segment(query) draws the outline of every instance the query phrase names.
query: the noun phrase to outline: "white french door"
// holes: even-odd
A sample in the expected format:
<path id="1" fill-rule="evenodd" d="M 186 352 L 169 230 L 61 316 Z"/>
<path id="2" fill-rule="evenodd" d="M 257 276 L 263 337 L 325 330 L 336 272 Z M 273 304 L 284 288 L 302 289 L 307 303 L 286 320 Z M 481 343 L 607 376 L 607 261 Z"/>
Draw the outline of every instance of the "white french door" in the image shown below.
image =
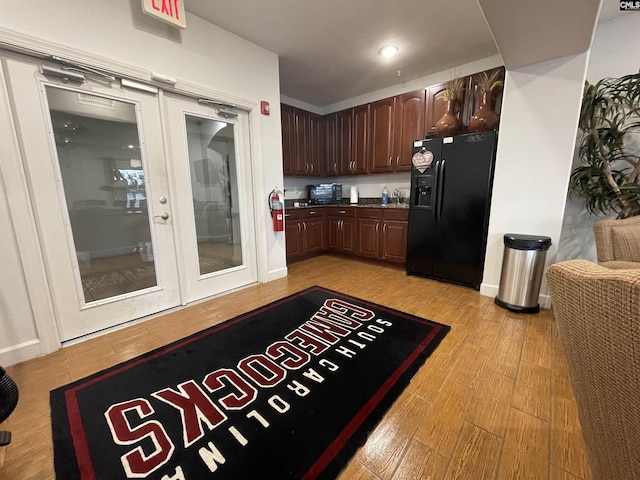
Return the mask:
<path id="1" fill-rule="evenodd" d="M 165 115 L 169 134 L 170 161 L 175 188 L 176 221 L 178 237 L 181 279 L 185 298 L 189 302 L 257 282 L 257 265 L 252 188 L 248 113 L 241 111 L 220 110 L 218 106 L 200 103 L 195 99 L 166 94 L 164 98 Z"/>
<path id="2" fill-rule="evenodd" d="M 181 301 L 177 268 L 173 212 L 175 207 L 169 194 L 158 94 L 124 89 L 118 80 L 110 82 L 96 81 L 71 73 L 66 78 L 55 75 L 29 60 L 11 56 L 3 60 L 25 167 L 61 339 L 69 340 L 179 305 Z"/>

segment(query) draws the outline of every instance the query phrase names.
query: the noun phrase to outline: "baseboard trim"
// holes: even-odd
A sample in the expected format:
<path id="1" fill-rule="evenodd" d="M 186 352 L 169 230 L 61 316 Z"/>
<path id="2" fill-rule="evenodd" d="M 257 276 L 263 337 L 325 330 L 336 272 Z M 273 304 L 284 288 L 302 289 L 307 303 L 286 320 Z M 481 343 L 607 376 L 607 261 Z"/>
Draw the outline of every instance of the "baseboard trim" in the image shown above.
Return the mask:
<path id="1" fill-rule="evenodd" d="M 480 294 L 484 296 L 494 297 L 494 298 L 498 295 L 499 287 L 498 285 L 491 285 L 482 283 L 480 289 Z M 538 300 L 540 308 L 549 309 L 551 308 L 551 299 L 550 295 L 546 294 L 539 294 Z"/>
<path id="2" fill-rule="evenodd" d="M 40 340 L 36 339 L 16 345 L 0 350 L 0 365 L 7 366 L 13 365 L 25 361 L 44 355 L 45 353 Z"/>
<path id="3" fill-rule="evenodd" d="M 286 277 L 288 274 L 288 269 L 285 265 L 285 267 L 279 269 L 273 270 L 268 272 L 268 276 L 267 280 L 268 282 L 282 278 Z"/>

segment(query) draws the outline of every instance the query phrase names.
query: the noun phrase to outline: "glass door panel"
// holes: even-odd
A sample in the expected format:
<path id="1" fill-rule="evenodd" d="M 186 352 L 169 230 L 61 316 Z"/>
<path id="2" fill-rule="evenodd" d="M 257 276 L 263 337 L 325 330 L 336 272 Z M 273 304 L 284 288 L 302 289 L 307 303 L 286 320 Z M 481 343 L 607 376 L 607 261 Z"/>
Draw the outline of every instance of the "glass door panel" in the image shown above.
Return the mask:
<path id="1" fill-rule="evenodd" d="M 98 97 L 47 85 L 46 92 L 55 142 L 58 163 L 78 264 L 79 279 L 85 304 L 155 286 L 157 282 L 145 185 L 145 172 L 141 156 L 137 121 L 134 103 Z"/>
<path id="2" fill-rule="evenodd" d="M 193 209 L 196 233 L 199 271 L 201 276 L 235 267 L 243 264 L 241 231 L 239 227 L 238 205 L 238 192 L 234 130 L 234 125 L 226 122 L 185 114 L 185 120 L 191 189 L 193 193 Z"/>
<path id="3" fill-rule="evenodd" d="M 257 263 L 255 225 L 252 187 L 248 113 L 240 111 L 232 118 L 218 116 L 214 106 L 199 104 L 196 100 L 165 94 L 168 129 L 172 132 L 171 150 L 173 178 L 180 217 L 177 231 L 183 246 L 179 266 L 186 302 L 194 301 L 257 282 Z"/>

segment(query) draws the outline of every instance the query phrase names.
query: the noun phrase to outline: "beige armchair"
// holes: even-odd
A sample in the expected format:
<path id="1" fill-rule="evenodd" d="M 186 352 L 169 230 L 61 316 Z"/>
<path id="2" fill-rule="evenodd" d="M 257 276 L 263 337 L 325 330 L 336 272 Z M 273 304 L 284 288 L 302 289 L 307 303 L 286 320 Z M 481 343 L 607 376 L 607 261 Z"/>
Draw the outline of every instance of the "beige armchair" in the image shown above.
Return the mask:
<path id="1" fill-rule="evenodd" d="M 594 480 L 640 480 L 640 269 L 613 269 L 584 260 L 572 260 L 551 265 L 546 273 L 559 334 L 563 344 Z"/>
<path id="2" fill-rule="evenodd" d="M 597 262 L 611 268 L 640 268 L 640 216 L 636 216 L 625 219 L 617 220 L 611 219 L 607 220 L 603 220 L 594 224 L 594 234 L 596 242 L 597 256 Z"/>

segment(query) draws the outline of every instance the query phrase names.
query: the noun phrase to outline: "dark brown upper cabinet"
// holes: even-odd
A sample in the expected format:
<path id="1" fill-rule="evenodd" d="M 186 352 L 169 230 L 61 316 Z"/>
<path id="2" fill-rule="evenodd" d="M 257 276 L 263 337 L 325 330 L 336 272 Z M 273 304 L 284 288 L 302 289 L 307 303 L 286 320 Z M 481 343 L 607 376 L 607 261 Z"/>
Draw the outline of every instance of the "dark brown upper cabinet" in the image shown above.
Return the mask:
<path id="1" fill-rule="evenodd" d="M 430 87 L 322 116 L 283 104 L 281 109 L 282 115 L 283 171 L 285 175 L 314 176 L 318 177 L 401 171 L 411 170 L 413 141 L 435 134 L 435 125 L 445 113 L 448 105 L 443 97 L 448 83 L 441 83 Z M 460 133 L 466 133 L 469 120 L 479 107 L 480 97 L 477 81 L 479 74 L 464 77 L 464 88 L 454 105 L 454 111 L 463 124 Z M 495 111 L 500 114 L 502 99 L 502 87 L 494 91 Z M 499 67 L 499 79 L 504 80 L 504 67 Z"/>
<path id="2" fill-rule="evenodd" d="M 384 99 L 370 104 L 370 164 L 369 171 L 372 173 L 393 171 L 395 166 L 394 135 L 394 128 L 396 120 L 396 97 Z"/>
<path id="3" fill-rule="evenodd" d="M 477 82 L 479 74 L 470 75 L 467 79 L 465 102 L 462 114 L 463 127 L 465 131 L 470 119 L 476 112 L 480 105 L 480 93 Z M 496 113 L 500 114 L 502 101 L 503 87 L 495 88 L 492 94 L 494 101 L 494 109 Z M 497 67 L 499 68 L 486 70 L 484 73 L 489 75 L 495 70 L 499 70 L 499 72 L 496 80 L 504 81 L 505 70 L 504 67 Z"/>
<path id="4" fill-rule="evenodd" d="M 322 176 L 326 174 L 326 165 L 325 142 L 324 123 L 321 116 L 316 114 L 311 113 L 309 116 L 309 145 L 308 170 L 307 174 L 311 176 Z"/>
<path id="5" fill-rule="evenodd" d="M 309 131 L 309 113 L 296 108 L 294 111 L 294 123 L 295 151 L 294 174 L 297 175 L 307 175 L 309 172 L 309 158 L 310 154 Z"/>
<path id="6" fill-rule="evenodd" d="M 336 133 L 337 155 L 338 175 L 346 175 L 352 173 L 351 169 L 353 162 L 353 108 L 337 112 L 336 117 Z"/>
<path id="7" fill-rule="evenodd" d="M 426 100 L 425 119 L 426 131 L 426 135 L 434 135 L 436 123 L 440 120 L 447 110 L 448 104 L 444 97 L 448 82 L 427 87 Z M 453 103 L 454 112 L 460 119 L 464 108 L 466 91 L 464 89 L 460 94 L 458 99 Z M 465 88 L 468 82 L 465 81 Z"/>
<path id="8" fill-rule="evenodd" d="M 369 137 L 369 104 L 354 107 L 353 112 L 353 150 L 352 165 L 349 169 L 351 174 L 363 174 L 368 173 Z"/>
<path id="9" fill-rule="evenodd" d="M 370 137 L 370 157 L 371 161 L 369 171 L 372 173 L 411 170 L 412 146 L 414 140 L 424 138 L 425 106 L 426 90 L 418 90 L 372 103 L 370 107 Z"/>
<path id="10" fill-rule="evenodd" d="M 295 169 L 294 164 L 296 160 L 295 157 L 294 128 L 294 108 L 285 104 L 281 104 L 281 120 L 283 163 L 283 173 L 286 175 L 291 175 L 295 174 Z"/>
<path id="11" fill-rule="evenodd" d="M 324 141 L 325 169 L 324 171 L 326 176 L 337 176 L 340 170 L 339 166 L 337 130 L 337 114 L 333 113 L 323 117 L 324 130 L 323 130 L 325 138 Z"/>
<path id="12" fill-rule="evenodd" d="M 402 171 L 411 170 L 412 150 L 414 140 L 425 138 L 425 115 L 426 91 L 422 89 L 400 95 L 396 97 L 396 118 L 394 126 L 395 135 L 394 144 L 395 166 L 395 171 Z"/>
<path id="13" fill-rule="evenodd" d="M 283 173 L 288 175 L 311 176 L 324 176 L 324 138 L 322 117 L 318 115 L 281 103 L 283 155 Z"/>

